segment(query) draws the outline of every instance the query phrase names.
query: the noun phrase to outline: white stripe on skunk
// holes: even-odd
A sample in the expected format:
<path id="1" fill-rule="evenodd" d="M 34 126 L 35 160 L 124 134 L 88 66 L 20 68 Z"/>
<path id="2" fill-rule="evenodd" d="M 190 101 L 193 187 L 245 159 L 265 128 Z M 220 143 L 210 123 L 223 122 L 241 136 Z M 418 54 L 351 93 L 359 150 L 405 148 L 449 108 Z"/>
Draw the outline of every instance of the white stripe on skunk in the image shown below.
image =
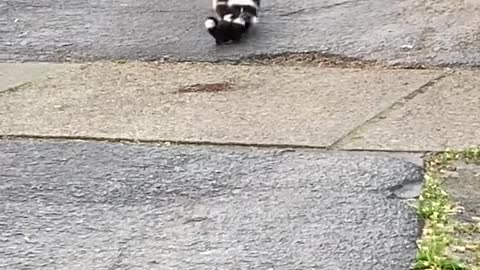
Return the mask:
<path id="1" fill-rule="evenodd" d="M 249 6 L 254 7 L 258 9 L 258 5 L 252 0 L 228 0 L 228 6 Z"/>
<path id="2" fill-rule="evenodd" d="M 204 26 L 208 29 L 212 29 L 216 27 L 217 23 L 212 19 L 207 19 L 204 24 L 206 25 Z"/>

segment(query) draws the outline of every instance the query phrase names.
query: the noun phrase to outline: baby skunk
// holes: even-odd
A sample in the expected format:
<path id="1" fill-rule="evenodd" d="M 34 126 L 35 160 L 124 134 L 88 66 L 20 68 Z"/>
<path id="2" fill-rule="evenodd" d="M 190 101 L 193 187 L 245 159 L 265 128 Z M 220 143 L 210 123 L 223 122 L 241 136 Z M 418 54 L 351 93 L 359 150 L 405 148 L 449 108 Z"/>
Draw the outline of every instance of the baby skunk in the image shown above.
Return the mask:
<path id="1" fill-rule="evenodd" d="M 219 18 L 212 17 L 208 17 L 205 22 L 205 26 L 210 34 L 215 40 L 217 45 L 218 45 L 232 41 L 236 42 L 240 41 L 241 37 L 249 30 L 252 24 L 256 24 L 258 21 L 258 11 L 260 3 L 260 0 L 213 0 L 213 5 L 218 17 Z"/>
<path id="2" fill-rule="evenodd" d="M 210 34 L 215 40 L 217 45 L 218 45 L 232 41 L 235 42 L 239 42 L 243 34 L 246 33 L 247 29 L 246 25 L 243 21 L 239 20 L 236 22 L 228 17 L 220 20 L 214 17 L 208 17 L 205 22 L 205 26 Z"/>

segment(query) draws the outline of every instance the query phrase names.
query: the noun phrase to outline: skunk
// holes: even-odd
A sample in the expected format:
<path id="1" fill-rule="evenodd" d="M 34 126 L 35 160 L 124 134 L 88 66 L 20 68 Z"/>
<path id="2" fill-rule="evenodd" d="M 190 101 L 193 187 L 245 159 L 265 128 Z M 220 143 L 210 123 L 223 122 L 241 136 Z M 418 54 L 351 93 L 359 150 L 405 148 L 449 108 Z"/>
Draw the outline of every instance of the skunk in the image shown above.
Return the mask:
<path id="1" fill-rule="evenodd" d="M 212 17 L 208 17 L 205 22 L 205 26 L 209 33 L 215 40 L 217 45 L 218 45 L 232 41 L 236 42 L 240 41 L 242 37 L 250 28 L 254 24 L 258 23 L 258 11 L 260 3 L 260 0 L 213 0 L 213 6 L 218 18 Z"/>

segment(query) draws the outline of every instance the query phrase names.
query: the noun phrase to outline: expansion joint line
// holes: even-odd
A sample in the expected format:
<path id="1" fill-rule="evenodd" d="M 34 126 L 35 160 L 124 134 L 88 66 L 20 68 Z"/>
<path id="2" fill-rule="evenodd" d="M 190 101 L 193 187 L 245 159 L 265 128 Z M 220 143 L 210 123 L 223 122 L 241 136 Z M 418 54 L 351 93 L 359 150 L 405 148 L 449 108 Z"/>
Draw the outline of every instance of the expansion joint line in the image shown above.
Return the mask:
<path id="1" fill-rule="evenodd" d="M 412 100 L 419 95 L 426 93 L 430 89 L 440 81 L 444 79 L 453 74 L 453 72 L 446 72 L 430 80 L 426 83 L 421 86 L 393 103 L 390 106 L 376 114 L 351 130 L 337 140 L 328 147 L 326 148 L 332 150 L 340 147 L 346 142 L 356 135 L 363 129 L 368 126 L 381 120 L 387 118 L 388 114 L 392 111 L 401 107 L 405 106 L 408 102 Z"/>

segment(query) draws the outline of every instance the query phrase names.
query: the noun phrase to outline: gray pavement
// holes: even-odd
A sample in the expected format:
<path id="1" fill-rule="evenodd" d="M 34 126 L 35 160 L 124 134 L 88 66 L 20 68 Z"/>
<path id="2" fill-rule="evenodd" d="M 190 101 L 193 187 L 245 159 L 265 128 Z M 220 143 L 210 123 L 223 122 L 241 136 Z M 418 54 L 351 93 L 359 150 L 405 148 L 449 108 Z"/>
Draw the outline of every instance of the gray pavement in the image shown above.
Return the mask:
<path id="1" fill-rule="evenodd" d="M 2 140 L 0 147 L 0 268 L 5 269 L 206 269 L 299 269 L 406 270 L 413 262 L 420 225 L 412 207 L 392 193 L 404 184 L 419 184 L 422 180 L 422 168 L 404 161 L 372 154 L 288 152 L 216 149 L 201 147 L 38 141 Z"/>
<path id="2" fill-rule="evenodd" d="M 71 60 L 80 61 L 102 59 L 156 59 L 167 57 L 185 60 L 233 60 L 256 55 L 311 51 L 322 52 L 391 64 L 400 62 L 410 64 L 479 66 L 480 62 L 479 38 L 480 6 L 478 1 L 409 0 L 405 1 L 387 0 L 364 0 L 360 1 L 338 0 L 313 1 L 301 0 L 264 0 L 259 26 L 243 44 L 217 48 L 202 27 L 204 18 L 212 13 L 210 0 L 172 1 L 128 0 L 113 1 L 43 0 L 36 1 L 16 0 L 5 0 L 0 2 L 0 61 L 62 61 Z"/>
<path id="3" fill-rule="evenodd" d="M 114 143 L 1 139 L 0 144 L 0 269 L 307 269 L 409 269 L 413 261 L 421 223 L 406 200 L 419 194 L 423 177 L 421 168 L 405 160 L 418 161 L 418 155 L 404 155 L 399 159 L 372 153 L 262 150 L 251 148 L 149 145 Z M 331 148 L 429 151 L 478 143 L 479 117 L 478 72 L 453 73 L 438 70 L 320 69 L 316 67 L 294 67 L 127 63 L 123 64 L 101 63 L 69 66 L 1 64 L 0 72 L 0 136 L 119 138 L 133 140 L 172 141 L 327 147 Z M 170 58 L 180 60 L 211 61 L 236 60 L 253 56 L 311 51 L 353 59 L 377 61 L 384 64 L 479 66 L 480 6 L 476 1 L 407 0 L 311 1 L 278 0 L 264 1 L 260 25 L 243 44 L 217 47 L 202 28 L 202 21 L 210 12 L 210 0 L 174 1 L 121 0 L 117 1 L 4 0 L 0 2 L 0 62 L 31 61 L 74 61 Z M 227 82 L 231 87 L 218 92 L 181 92 L 196 84 L 204 85 Z"/>

